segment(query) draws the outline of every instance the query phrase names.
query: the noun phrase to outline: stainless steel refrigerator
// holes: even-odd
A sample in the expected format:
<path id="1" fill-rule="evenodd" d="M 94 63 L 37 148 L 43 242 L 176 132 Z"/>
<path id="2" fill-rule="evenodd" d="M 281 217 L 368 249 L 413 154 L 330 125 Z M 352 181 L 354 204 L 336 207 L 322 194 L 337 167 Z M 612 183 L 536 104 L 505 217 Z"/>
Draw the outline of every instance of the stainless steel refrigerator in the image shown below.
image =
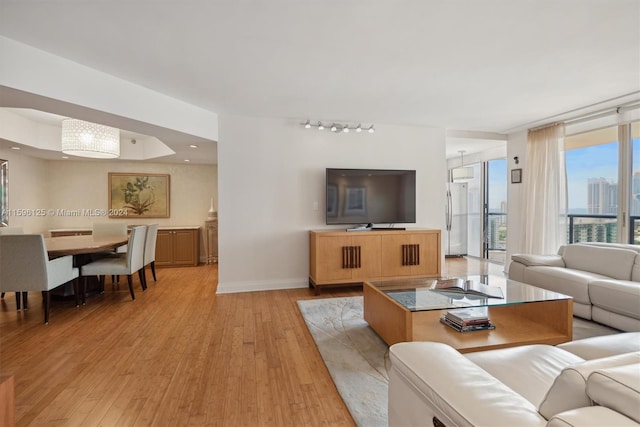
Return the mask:
<path id="1" fill-rule="evenodd" d="M 468 183 L 448 183 L 447 188 L 446 207 L 445 254 L 446 257 L 459 257 L 467 255 L 467 223 L 468 219 L 467 198 L 467 193 Z"/>

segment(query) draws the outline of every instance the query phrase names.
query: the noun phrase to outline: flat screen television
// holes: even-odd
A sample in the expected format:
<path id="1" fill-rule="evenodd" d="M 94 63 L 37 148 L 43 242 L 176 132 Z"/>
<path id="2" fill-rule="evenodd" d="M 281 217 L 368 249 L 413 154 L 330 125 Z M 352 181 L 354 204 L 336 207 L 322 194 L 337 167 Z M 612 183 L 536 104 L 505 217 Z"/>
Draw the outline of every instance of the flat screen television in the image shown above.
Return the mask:
<path id="1" fill-rule="evenodd" d="M 346 169 L 326 168 L 326 224 L 330 225 L 343 224 L 366 224 L 370 226 L 377 224 L 416 223 L 416 170 Z"/>

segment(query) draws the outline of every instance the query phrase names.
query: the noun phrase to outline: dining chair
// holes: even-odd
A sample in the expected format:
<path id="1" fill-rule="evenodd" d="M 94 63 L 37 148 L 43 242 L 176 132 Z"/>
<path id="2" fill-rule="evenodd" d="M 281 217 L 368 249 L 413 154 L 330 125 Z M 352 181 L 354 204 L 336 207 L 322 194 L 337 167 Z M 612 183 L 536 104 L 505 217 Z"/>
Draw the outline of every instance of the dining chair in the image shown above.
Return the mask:
<path id="1" fill-rule="evenodd" d="M 128 233 L 128 228 L 126 223 L 112 222 L 97 222 L 92 224 L 92 235 L 95 237 L 111 237 L 115 236 L 122 237 L 126 237 Z M 117 253 L 127 253 L 127 245 L 124 245 L 117 248 L 114 252 Z"/>
<path id="2" fill-rule="evenodd" d="M 156 245 L 158 229 L 158 224 L 151 224 L 147 226 L 146 238 L 145 241 L 144 258 L 143 275 L 145 275 L 145 284 L 146 282 L 146 266 L 149 265 L 151 270 L 154 282 L 158 280 L 156 278 L 155 263 Z"/>
<path id="3" fill-rule="evenodd" d="M 104 276 L 107 275 L 117 276 L 122 275 L 127 275 L 128 285 L 132 300 L 136 300 L 132 282 L 132 275 L 137 272 L 138 273 L 143 291 L 146 290 L 146 284 L 143 273 L 146 226 L 137 226 L 132 228 L 129 236 L 127 253 L 116 257 L 105 257 L 86 264 L 81 267 L 81 275 L 84 278 L 81 292 L 83 305 L 86 299 L 86 284 L 88 276 L 99 276 L 102 288 L 104 285 Z"/>
<path id="4" fill-rule="evenodd" d="M 7 226 L 5 227 L 0 227 L 0 235 L 7 235 L 24 234 L 22 227 L 14 226 Z M 16 300 L 17 310 L 20 310 L 20 292 L 16 292 L 15 296 Z M 27 304 L 28 292 L 22 293 L 22 297 L 24 301 L 24 306 L 26 310 Z M 4 291 L 0 293 L 0 298 L 4 298 L 5 293 Z"/>
<path id="5" fill-rule="evenodd" d="M 49 260 L 44 238 L 41 234 L 24 234 L 20 235 L 0 235 L 0 290 L 17 292 L 42 291 L 44 314 L 44 323 L 47 324 L 49 320 L 50 302 L 50 291 L 59 286 L 72 281 L 77 295 L 79 270 L 73 267 L 73 256 L 66 256 Z M 24 309 L 27 310 L 26 299 Z M 77 306 L 80 301 L 76 298 Z"/>

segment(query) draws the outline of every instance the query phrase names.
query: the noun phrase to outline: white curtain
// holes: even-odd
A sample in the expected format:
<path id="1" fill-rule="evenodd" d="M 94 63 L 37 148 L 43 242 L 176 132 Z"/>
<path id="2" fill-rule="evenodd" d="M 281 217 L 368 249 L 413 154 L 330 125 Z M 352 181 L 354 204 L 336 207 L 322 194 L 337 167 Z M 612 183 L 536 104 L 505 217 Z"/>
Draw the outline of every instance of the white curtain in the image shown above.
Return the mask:
<path id="1" fill-rule="evenodd" d="M 524 253 L 547 254 L 555 254 L 561 245 L 566 243 L 567 233 L 567 186 L 564 144 L 564 124 L 557 124 L 540 129 L 529 131 L 528 135 L 526 160 L 523 173 L 524 196 L 523 219 L 524 228 L 523 249 Z"/>

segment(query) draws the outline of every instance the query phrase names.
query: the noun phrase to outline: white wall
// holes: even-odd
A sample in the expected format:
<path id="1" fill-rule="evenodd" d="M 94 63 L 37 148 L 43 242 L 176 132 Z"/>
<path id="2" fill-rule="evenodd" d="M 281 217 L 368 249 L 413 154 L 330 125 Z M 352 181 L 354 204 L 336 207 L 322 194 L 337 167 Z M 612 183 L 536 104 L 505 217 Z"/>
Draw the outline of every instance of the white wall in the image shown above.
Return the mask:
<path id="1" fill-rule="evenodd" d="M 522 252 L 523 228 L 523 221 L 524 213 L 522 208 L 524 188 L 524 182 L 519 184 L 512 184 L 510 180 L 510 174 L 512 169 L 519 168 L 523 169 L 523 177 L 526 158 L 527 130 L 509 135 L 507 146 L 508 171 L 509 175 L 507 228 L 508 232 L 507 239 L 507 247 L 505 269 L 507 272 L 512 253 L 513 254 Z M 519 159 L 519 164 L 515 165 L 513 158 L 517 156 Z"/>
<path id="2" fill-rule="evenodd" d="M 298 287 L 307 287 L 309 270 L 308 249 L 308 230 L 325 228 L 325 171 L 327 167 L 350 168 L 411 169 L 417 170 L 417 223 L 406 226 L 443 229 L 444 225 L 444 211 L 446 170 L 444 129 L 376 125 L 376 134 L 362 133 L 334 134 L 327 130 L 304 129 L 298 121 L 234 116 L 220 116 L 220 140 L 218 146 L 219 172 L 219 293 Z"/>

